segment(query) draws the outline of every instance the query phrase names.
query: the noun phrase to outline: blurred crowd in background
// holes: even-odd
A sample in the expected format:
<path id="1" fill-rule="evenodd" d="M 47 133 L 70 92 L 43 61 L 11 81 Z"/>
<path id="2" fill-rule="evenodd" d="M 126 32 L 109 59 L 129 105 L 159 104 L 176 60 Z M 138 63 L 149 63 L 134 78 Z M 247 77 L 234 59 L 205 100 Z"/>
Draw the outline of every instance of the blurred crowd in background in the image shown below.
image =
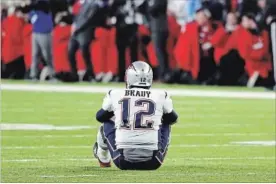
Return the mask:
<path id="1" fill-rule="evenodd" d="M 271 35 L 271 25 L 275 20 L 275 0 L 270 0 L 1 0 L 1 77 L 17 79 L 61 81 L 75 82 L 79 81 L 100 82 L 124 82 L 125 69 L 134 61 L 141 60 L 148 62 L 154 68 L 154 80 L 166 83 L 219 85 L 268 86 L 274 86 Z"/>

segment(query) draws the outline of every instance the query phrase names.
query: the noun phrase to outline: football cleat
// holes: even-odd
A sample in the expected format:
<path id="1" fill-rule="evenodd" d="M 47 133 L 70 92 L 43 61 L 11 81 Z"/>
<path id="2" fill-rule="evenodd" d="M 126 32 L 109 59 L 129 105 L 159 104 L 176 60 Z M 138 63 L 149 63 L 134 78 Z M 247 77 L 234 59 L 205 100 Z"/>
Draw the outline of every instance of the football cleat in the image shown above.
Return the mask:
<path id="1" fill-rule="evenodd" d="M 98 156 L 98 151 L 99 147 L 97 142 L 96 142 L 93 147 L 93 150 L 94 156 L 97 160 L 98 159 L 100 166 L 100 167 L 104 168 L 107 167 L 111 167 L 111 162 L 107 162 L 107 163 L 101 161 Z"/>

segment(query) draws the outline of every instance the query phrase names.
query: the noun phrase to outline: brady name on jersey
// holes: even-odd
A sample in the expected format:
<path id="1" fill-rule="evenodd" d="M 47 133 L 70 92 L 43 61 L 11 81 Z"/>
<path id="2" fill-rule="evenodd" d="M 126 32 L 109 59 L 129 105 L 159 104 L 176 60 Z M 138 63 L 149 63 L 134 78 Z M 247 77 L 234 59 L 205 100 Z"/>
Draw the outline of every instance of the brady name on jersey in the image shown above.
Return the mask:
<path id="1" fill-rule="evenodd" d="M 131 90 L 126 89 L 125 92 L 125 96 L 128 97 L 126 96 L 139 97 L 143 97 L 150 98 L 150 96 L 151 92 L 149 91 L 141 91 L 137 90 L 139 91 Z"/>

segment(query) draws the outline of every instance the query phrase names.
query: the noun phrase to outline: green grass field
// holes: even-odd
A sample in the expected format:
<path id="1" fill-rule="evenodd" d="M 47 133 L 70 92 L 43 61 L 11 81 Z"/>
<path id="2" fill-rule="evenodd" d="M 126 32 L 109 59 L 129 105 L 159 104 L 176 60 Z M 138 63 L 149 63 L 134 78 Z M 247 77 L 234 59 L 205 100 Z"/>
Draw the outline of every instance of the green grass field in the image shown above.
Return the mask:
<path id="1" fill-rule="evenodd" d="M 92 155 L 92 146 L 96 139 L 95 135 L 100 124 L 95 121 L 95 113 L 100 108 L 104 94 L 94 93 L 38 92 L 2 90 L 2 123 L 1 140 L 1 182 L 42 182 L 46 183 L 53 182 L 146 182 L 276 182 L 275 167 L 275 99 L 248 99 L 226 98 L 195 97 L 173 96 L 174 106 L 180 117 L 179 121 L 172 129 L 172 141 L 163 166 L 158 171 L 120 171 L 113 164 L 111 168 L 100 168 Z M 245 88 L 214 88 L 223 91 L 228 90 L 243 91 Z M 195 89 L 210 90 L 205 87 L 191 87 Z M 242 142 L 259 141 L 252 144 L 241 143 Z M 18 130 L 20 127 L 34 130 Z M 170 88 L 181 89 L 178 85 Z M 9 130 L 11 127 L 17 130 Z M 169 89 L 168 85 L 163 87 Z"/>

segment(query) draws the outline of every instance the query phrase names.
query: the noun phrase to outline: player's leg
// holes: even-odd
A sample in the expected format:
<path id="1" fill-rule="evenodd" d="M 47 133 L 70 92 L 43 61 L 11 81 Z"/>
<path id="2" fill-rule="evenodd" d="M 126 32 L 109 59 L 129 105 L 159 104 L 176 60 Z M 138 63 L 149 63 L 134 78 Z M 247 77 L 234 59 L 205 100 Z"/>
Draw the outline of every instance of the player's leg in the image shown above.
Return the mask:
<path id="1" fill-rule="evenodd" d="M 97 134 L 97 140 L 95 144 L 94 143 L 93 151 L 94 155 L 98 160 L 100 164 L 101 167 L 110 167 L 111 165 L 111 159 L 107 144 L 106 143 L 106 139 L 105 141 L 103 130 L 103 126 L 101 126 Z"/>
<path id="2" fill-rule="evenodd" d="M 40 44 L 39 42 L 41 49 L 43 58 L 46 62 L 48 67 L 49 67 L 50 71 L 50 75 L 51 79 L 55 78 L 55 73 L 53 64 L 52 53 L 52 35 L 51 33 L 49 34 L 45 34 L 41 35 Z"/>
<path id="3" fill-rule="evenodd" d="M 171 129 L 170 125 L 166 124 L 162 124 L 160 129 L 159 132 L 159 147 L 160 145 L 162 155 L 165 157 L 166 153 L 167 153 L 168 147 L 170 143 L 170 139 Z"/>
<path id="4" fill-rule="evenodd" d="M 119 82 L 124 82 L 125 77 L 126 59 L 126 50 L 129 38 L 129 37 L 125 29 L 120 29 L 119 32 L 117 28 L 116 35 L 116 44 L 118 56 L 118 72 Z"/>
<path id="5" fill-rule="evenodd" d="M 95 77 L 93 64 L 91 54 L 92 54 L 90 48 L 91 43 L 93 40 L 94 32 L 93 28 L 92 30 L 88 29 L 90 30 L 87 30 L 81 34 L 78 35 L 78 40 L 80 44 L 80 48 L 82 55 L 83 58 L 86 66 L 86 74 L 88 81 L 92 81 L 94 78 Z"/>
<path id="6" fill-rule="evenodd" d="M 37 40 L 38 35 L 35 33 L 33 33 L 32 36 L 32 61 L 30 71 L 30 78 L 34 80 L 37 80 L 38 79 L 38 75 L 39 65 L 40 59 L 41 49 L 39 45 Z"/>
<path id="7" fill-rule="evenodd" d="M 97 141 L 95 144 L 94 149 L 94 153 L 95 157 L 99 159 L 100 164 L 102 167 L 106 167 L 110 166 L 110 163 L 111 159 L 112 158 L 115 165 L 119 168 L 120 168 L 119 158 L 121 155 L 119 151 L 120 150 L 117 150 L 115 142 L 115 131 L 116 131 L 114 122 L 112 121 L 107 121 L 109 122 L 104 122 L 99 131 L 97 135 Z M 105 163 L 109 163 L 109 165 L 107 164 Z"/>
<path id="8" fill-rule="evenodd" d="M 75 37 L 76 36 L 72 36 L 70 39 L 68 47 L 68 57 L 71 69 L 71 72 L 75 80 L 80 80 L 78 79 L 77 64 L 76 57 L 76 53 L 79 47 L 79 44 Z"/>
<path id="9" fill-rule="evenodd" d="M 160 128 L 158 133 L 159 137 L 159 149 L 156 153 L 152 162 L 152 169 L 158 169 L 162 164 L 165 158 L 168 148 L 168 147 L 170 143 L 170 137 L 171 129 L 170 125 L 166 124 L 162 124 Z"/>

